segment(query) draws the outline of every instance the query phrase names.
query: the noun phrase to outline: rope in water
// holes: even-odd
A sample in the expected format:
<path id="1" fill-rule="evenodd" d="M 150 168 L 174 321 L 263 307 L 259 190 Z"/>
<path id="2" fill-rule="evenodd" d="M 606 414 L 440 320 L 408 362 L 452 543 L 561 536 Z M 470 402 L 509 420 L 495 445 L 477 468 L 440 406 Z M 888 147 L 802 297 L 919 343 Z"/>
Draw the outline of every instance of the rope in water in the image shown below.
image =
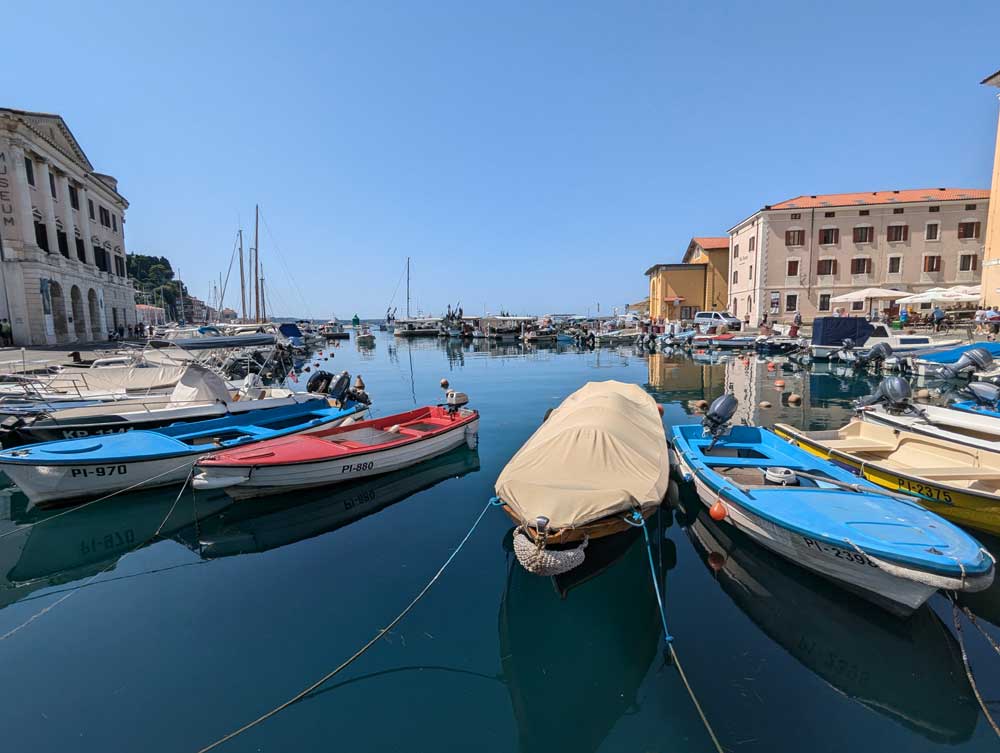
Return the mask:
<path id="1" fill-rule="evenodd" d="M 487 512 L 495 504 L 492 498 L 483 509 L 471 527 L 453 551 L 435 574 L 408 605 L 386 626 L 351 656 L 335 668 L 288 700 L 275 707 L 261 716 L 200 749 L 197 753 L 204 753 L 214 749 L 263 722 L 309 695 L 358 659 L 405 618 L 441 576 L 460 551 L 476 529 Z"/>
<path id="2" fill-rule="evenodd" d="M 47 605 L 20 624 L 11 629 L 6 633 L 0 636 L 0 641 L 6 640 L 53 609 L 84 588 L 93 584 L 96 579 L 114 567 L 123 557 L 133 553 L 161 534 L 163 528 L 172 515 L 191 477 L 194 467 L 188 475 L 169 510 L 152 536 L 140 542 L 121 557 L 115 557 L 104 567 L 84 582 L 76 587 L 65 592 L 62 596 L 52 603 Z"/>
<path id="3" fill-rule="evenodd" d="M 186 466 L 188 461 L 173 468 L 106 495 L 77 506 L 72 507 L 33 523 L 28 523 L 1 534 L 0 539 L 10 536 L 67 515 L 87 508 L 100 502 L 133 490 L 149 482 L 170 474 Z"/>
<path id="4" fill-rule="evenodd" d="M 716 750 L 720 753 L 725 752 L 684 671 L 673 641 L 673 637 L 668 630 L 666 616 L 652 555 L 651 543 L 646 522 L 639 511 L 633 511 L 632 520 L 625 518 L 625 522 L 634 527 L 641 527 L 643 531 L 650 568 L 652 583 L 656 595 L 666 646 L 689 696 Z"/>
<path id="5" fill-rule="evenodd" d="M 962 629 L 960 622 L 960 611 L 956 600 L 951 596 L 953 621 L 956 631 L 963 663 L 967 678 L 983 714 L 995 733 L 1000 737 L 1000 728 L 989 712 L 988 708 L 980 693 L 974 678 L 964 642 Z"/>

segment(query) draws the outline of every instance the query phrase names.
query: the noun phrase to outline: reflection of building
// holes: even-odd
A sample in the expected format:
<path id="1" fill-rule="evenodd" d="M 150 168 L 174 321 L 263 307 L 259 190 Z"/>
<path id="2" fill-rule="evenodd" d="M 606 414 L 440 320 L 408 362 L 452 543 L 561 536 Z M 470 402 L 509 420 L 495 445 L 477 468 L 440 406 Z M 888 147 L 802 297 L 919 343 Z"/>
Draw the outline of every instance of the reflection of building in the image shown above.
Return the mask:
<path id="1" fill-rule="evenodd" d="M 0 300 L 0 317 L 11 320 L 15 344 L 50 344 L 104 339 L 110 329 L 135 323 L 134 292 L 127 279 L 125 262 L 124 213 L 129 204 L 118 192 L 116 178 L 96 172 L 61 116 L 0 108 Z"/>
<path id="2" fill-rule="evenodd" d="M 1000 305 L 1000 255 L 1000 202 L 995 202 L 990 208 L 986 225 L 985 249 L 983 266 L 982 291 L 987 305 Z M 993 195 L 1000 195 L 1000 120 L 998 120 L 998 127 L 992 174 L 991 191 Z M 1000 88 L 1000 70 L 982 81 L 983 84 Z"/>
<path id="3" fill-rule="evenodd" d="M 799 309 L 807 321 L 833 311 L 832 297 L 873 286 L 918 293 L 936 287 L 979 284 L 983 250 L 983 227 L 986 223 L 990 191 L 977 189 L 932 188 L 922 189 L 801 196 L 762 208 L 730 229 L 731 251 L 729 299 L 732 315 L 758 321 L 766 311 L 771 317 L 789 317 Z M 865 301 L 859 301 L 853 310 L 865 311 Z"/>
<path id="4" fill-rule="evenodd" d="M 656 264 L 644 273 L 650 278 L 649 299 L 650 317 L 660 323 L 670 320 L 690 320 L 698 310 L 722 309 L 726 306 L 729 247 L 729 238 L 696 237 L 691 239 L 681 264 Z"/>
<path id="5" fill-rule="evenodd" d="M 721 394 L 725 383 L 726 368 L 719 364 L 700 364 L 693 361 L 685 355 L 670 356 L 654 352 L 648 356 L 648 377 L 647 390 L 664 393 L 664 399 L 671 401 L 698 400 Z"/>

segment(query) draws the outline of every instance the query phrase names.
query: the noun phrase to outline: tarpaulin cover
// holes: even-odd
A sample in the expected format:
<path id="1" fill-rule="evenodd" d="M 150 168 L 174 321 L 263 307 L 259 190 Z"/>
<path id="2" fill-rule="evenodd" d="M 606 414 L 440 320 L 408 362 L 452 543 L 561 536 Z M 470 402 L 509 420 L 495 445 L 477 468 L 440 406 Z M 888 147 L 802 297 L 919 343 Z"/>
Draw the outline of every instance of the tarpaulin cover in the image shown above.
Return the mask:
<path id="1" fill-rule="evenodd" d="M 531 524 L 540 516 L 548 517 L 550 529 L 576 528 L 614 514 L 625 513 L 635 508 L 646 510 L 660 505 L 667 491 L 669 467 L 665 433 L 655 400 L 639 386 L 613 381 L 589 383 L 568 397 L 541 425 L 509 462 L 498 477 L 495 489 L 497 495 L 521 520 Z"/>
<path id="2" fill-rule="evenodd" d="M 811 344 L 816 345 L 841 345 L 844 339 L 849 338 L 853 340 L 855 346 L 862 346 L 874 332 L 874 326 L 862 317 L 819 317 L 814 320 L 813 324 Z"/>

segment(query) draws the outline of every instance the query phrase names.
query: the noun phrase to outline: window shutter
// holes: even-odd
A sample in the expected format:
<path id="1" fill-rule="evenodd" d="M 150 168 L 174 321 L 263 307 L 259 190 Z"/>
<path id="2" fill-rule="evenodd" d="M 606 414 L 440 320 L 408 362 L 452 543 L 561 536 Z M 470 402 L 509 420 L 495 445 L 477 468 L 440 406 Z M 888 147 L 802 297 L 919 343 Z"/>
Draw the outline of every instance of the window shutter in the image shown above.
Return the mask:
<path id="1" fill-rule="evenodd" d="M 973 271 L 977 270 L 978 258 L 977 256 L 973 255 L 971 258 L 971 270 Z"/>
<path id="2" fill-rule="evenodd" d="M 838 271 L 838 262 L 836 259 L 832 260 L 831 261 L 831 274 L 836 275 Z"/>
<path id="3" fill-rule="evenodd" d="M 980 238 L 980 227 L 981 223 L 977 221 L 974 224 L 973 238 Z"/>
<path id="4" fill-rule="evenodd" d="M 838 242 L 839 244 L 839 229 L 834 229 L 833 232 L 833 243 L 837 244 Z"/>
<path id="5" fill-rule="evenodd" d="M 908 238 L 908 225 L 903 225 L 902 228 L 902 240 L 907 242 Z"/>

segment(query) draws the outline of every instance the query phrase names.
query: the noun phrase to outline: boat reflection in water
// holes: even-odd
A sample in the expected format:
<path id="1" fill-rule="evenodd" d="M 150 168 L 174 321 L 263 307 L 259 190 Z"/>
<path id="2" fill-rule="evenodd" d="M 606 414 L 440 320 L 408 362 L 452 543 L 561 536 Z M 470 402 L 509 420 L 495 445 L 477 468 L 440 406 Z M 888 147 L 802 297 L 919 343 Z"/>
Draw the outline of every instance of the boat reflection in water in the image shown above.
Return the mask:
<path id="1" fill-rule="evenodd" d="M 988 589 L 972 593 L 961 593 L 957 595 L 957 601 L 963 607 L 967 607 L 979 618 L 988 621 L 1000 629 L 1000 579 L 995 579 Z M 994 557 L 1000 559 L 1000 536 L 993 535 L 982 531 L 975 531 L 975 537 Z"/>
<path id="2" fill-rule="evenodd" d="M 900 723 L 935 742 L 957 743 L 971 738 L 980 712 L 963 669 L 960 650 L 952 634 L 927 604 L 902 621 L 879 608 L 802 569 L 791 566 L 730 527 L 721 528 L 701 509 L 693 491 L 671 485 L 671 494 L 678 494 L 685 511 L 700 510 L 687 529 L 690 540 L 725 592 L 762 631 L 805 666 L 845 696 Z"/>
<path id="3" fill-rule="evenodd" d="M 447 479 L 459 477 L 479 470 L 479 453 L 464 446 L 409 468 L 357 482 L 340 485 L 333 490 L 325 488 L 236 504 L 221 514 L 190 527 L 175 537 L 207 559 L 247 553 L 262 552 L 307 539 L 339 528 L 431 487 Z"/>
<path id="4" fill-rule="evenodd" d="M 596 751 L 620 718 L 637 710 L 637 692 L 662 644 L 662 630 L 643 537 L 637 529 L 590 542 L 583 565 L 555 578 L 538 577 L 525 571 L 513 556 L 509 556 L 507 580 L 499 615 L 500 647 L 503 678 L 508 688 L 519 731 L 521 751 Z M 663 538 L 661 526 L 669 520 L 670 510 L 664 509 L 647 520 L 653 542 L 662 542 L 653 555 L 663 576 L 676 563 L 674 542 Z M 512 550 L 509 531 L 504 540 L 505 549 Z"/>
<path id="5" fill-rule="evenodd" d="M 0 492 L 0 535 L 17 530 L 0 538 L 0 608 L 13 604 L 34 591 L 71 582 L 113 569 L 119 559 L 133 551 L 168 537 L 193 523 L 196 517 L 209 517 L 233 503 L 226 495 L 218 492 L 207 494 L 186 489 L 178 500 L 178 489 L 163 489 L 111 498 L 89 506 L 61 512 L 30 510 L 26 496 L 9 488 Z M 26 524 L 35 525 L 15 530 Z"/>

